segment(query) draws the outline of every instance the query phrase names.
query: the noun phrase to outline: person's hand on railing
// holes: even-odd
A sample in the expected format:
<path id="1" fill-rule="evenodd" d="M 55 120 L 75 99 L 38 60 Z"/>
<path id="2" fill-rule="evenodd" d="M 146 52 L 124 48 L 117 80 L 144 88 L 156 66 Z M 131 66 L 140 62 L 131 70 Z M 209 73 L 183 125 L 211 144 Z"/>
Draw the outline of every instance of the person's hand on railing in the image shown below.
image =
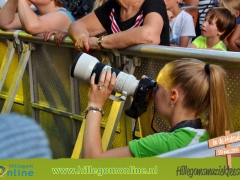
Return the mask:
<path id="1" fill-rule="evenodd" d="M 75 48 L 79 51 L 88 52 L 89 50 L 89 37 L 87 35 L 83 34 L 81 35 L 77 38 L 77 39 L 75 43 Z"/>
<path id="2" fill-rule="evenodd" d="M 89 39 L 89 45 L 91 50 L 101 50 L 101 48 L 98 43 L 98 38 L 96 37 L 92 37 L 90 38 Z"/>
<path id="3" fill-rule="evenodd" d="M 68 36 L 68 33 L 66 29 L 66 31 L 62 30 L 52 29 L 54 30 L 47 31 L 43 34 L 44 38 L 45 42 L 46 41 L 50 39 L 52 35 L 56 35 L 54 37 L 54 41 L 57 46 L 60 46 L 64 38 Z"/>
<path id="4" fill-rule="evenodd" d="M 75 46 L 78 51 L 88 52 L 90 50 L 101 50 L 101 48 L 98 43 L 98 38 L 96 37 L 92 37 L 87 39 L 86 37 L 88 36 L 85 35 L 81 35 L 79 39 L 76 41 Z"/>

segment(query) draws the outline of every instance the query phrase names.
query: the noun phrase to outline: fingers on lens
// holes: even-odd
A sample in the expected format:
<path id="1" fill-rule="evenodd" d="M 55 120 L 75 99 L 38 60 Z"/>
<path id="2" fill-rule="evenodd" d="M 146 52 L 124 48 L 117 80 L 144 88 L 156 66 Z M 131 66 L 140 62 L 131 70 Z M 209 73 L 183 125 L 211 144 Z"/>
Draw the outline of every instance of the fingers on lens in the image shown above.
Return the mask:
<path id="1" fill-rule="evenodd" d="M 109 83 L 109 88 L 113 90 L 115 86 L 116 82 L 116 74 L 117 73 L 113 72 L 111 78 L 110 85 Z"/>
<path id="2" fill-rule="evenodd" d="M 106 77 L 107 66 L 105 66 L 102 71 L 101 76 L 99 80 L 99 85 L 103 85 Z"/>
<path id="3" fill-rule="evenodd" d="M 105 80 L 105 85 L 108 85 L 110 83 L 111 77 L 111 67 L 108 66 L 107 69 L 107 74 Z"/>
<path id="4" fill-rule="evenodd" d="M 94 84 L 95 80 L 96 73 L 93 73 L 90 80 L 90 84 L 92 85 L 96 84 L 95 83 Z"/>

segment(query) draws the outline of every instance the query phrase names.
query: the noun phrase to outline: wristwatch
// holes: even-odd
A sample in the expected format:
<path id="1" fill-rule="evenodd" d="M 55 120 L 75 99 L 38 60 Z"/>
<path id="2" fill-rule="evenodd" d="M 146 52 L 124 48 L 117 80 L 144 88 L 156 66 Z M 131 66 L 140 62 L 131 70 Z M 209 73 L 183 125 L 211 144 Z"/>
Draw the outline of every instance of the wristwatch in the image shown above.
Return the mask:
<path id="1" fill-rule="evenodd" d="M 101 44 L 102 40 L 103 42 L 104 36 L 100 36 L 97 41 L 99 47 L 102 49 L 103 47 Z"/>

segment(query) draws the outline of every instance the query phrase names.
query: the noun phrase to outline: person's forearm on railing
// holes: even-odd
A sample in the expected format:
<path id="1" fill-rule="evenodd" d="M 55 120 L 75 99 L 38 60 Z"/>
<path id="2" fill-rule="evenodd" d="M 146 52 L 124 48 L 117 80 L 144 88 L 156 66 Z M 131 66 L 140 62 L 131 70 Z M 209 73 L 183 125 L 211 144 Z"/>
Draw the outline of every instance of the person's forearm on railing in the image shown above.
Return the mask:
<path id="1" fill-rule="evenodd" d="M 158 45 L 160 42 L 160 34 L 156 35 L 154 35 L 151 31 L 150 26 L 149 28 L 141 26 L 141 27 L 134 28 L 130 30 L 124 31 L 114 34 L 107 35 L 104 39 L 101 44 L 103 48 L 110 49 L 119 49 L 128 47 L 133 45 L 142 44 L 153 44 Z"/>
<path id="2" fill-rule="evenodd" d="M 31 9 L 27 0 L 17 0 L 19 1 L 18 6 L 18 14 L 24 30 L 31 34 L 37 34 L 51 28 L 47 28 L 47 27 L 49 23 L 47 20 L 42 18 L 42 16 L 39 16 Z M 43 13 L 42 15 L 44 15 Z M 50 16 L 49 18 L 51 18 Z"/>
<path id="3" fill-rule="evenodd" d="M 75 42 L 79 39 L 80 36 L 85 35 L 88 37 L 93 37 L 105 32 L 106 32 L 102 25 L 99 21 L 94 12 L 93 12 L 89 14 L 71 24 L 70 25 L 68 29 L 68 33 L 70 38 Z"/>
<path id="4" fill-rule="evenodd" d="M 22 24 L 24 30 L 31 34 L 36 34 L 35 28 L 38 31 L 41 19 L 40 21 L 40 19 L 38 15 L 34 12 L 32 10 L 29 5 L 27 0 L 19 0 L 18 7 L 18 12 L 20 20 Z"/>
<path id="5" fill-rule="evenodd" d="M 108 35 L 107 35 L 101 43 L 102 47 L 108 49 L 121 48 L 125 48 L 133 45 L 142 44 L 150 44 L 159 45 L 161 40 L 160 41 L 160 36 L 162 31 L 163 25 L 163 20 L 159 13 L 151 12 L 153 13 L 150 13 L 145 17 L 143 26 L 138 27 L 134 28 L 114 34 Z"/>
<path id="6" fill-rule="evenodd" d="M 56 6 L 53 1 L 49 1 L 49 4 L 43 5 L 37 4 L 35 5 L 41 15 L 39 16 L 30 8 L 27 0 L 19 0 L 18 9 L 19 18 L 20 18 L 24 30 L 31 34 L 36 34 L 45 32 L 54 29 L 62 30 L 66 30 L 69 26 L 72 21 L 67 14 L 59 11 L 61 8 L 60 6 Z"/>
<path id="7" fill-rule="evenodd" d="M 76 49 L 80 50 L 81 51 L 88 51 L 89 47 L 89 37 L 93 37 L 105 32 L 107 32 L 106 31 L 101 24 L 96 16 L 94 12 L 93 12 L 82 18 L 71 24 L 70 25 L 68 29 L 68 34 L 75 44 Z"/>
<path id="8" fill-rule="evenodd" d="M 101 43 L 101 47 L 108 49 L 112 49 L 125 48 L 133 45 L 140 44 L 156 44 L 156 45 L 160 44 L 160 37 L 164 24 L 161 15 L 155 12 L 151 12 L 145 17 L 143 26 L 137 27 L 127 30 L 105 36 Z M 105 32 L 105 30 L 93 12 L 85 17 L 71 24 L 68 30 L 70 38 L 75 42 L 75 46 L 78 50 L 83 51 L 87 51 L 90 49 L 95 49 L 99 48 L 95 45 L 99 43 L 97 43 L 97 39 L 95 36 Z M 93 39 L 89 39 L 89 37 L 92 38 Z"/>
<path id="9" fill-rule="evenodd" d="M 20 21 L 16 12 L 17 10 L 18 4 L 18 0 L 8 0 L 0 11 L 0 28 L 3 29 L 21 29 L 22 27 Z"/>
<path id="10" fill-rule="evenodd" d="M 114 34 L 107 35 L 103 41 L 102 46 L 107 49 L 120 48 L 125 48 L 132 45 L 139 44 L 159 44 L 160 42 L 160 36 L 163 24 L 162 19 L 158 22 L 153 23 L 152 18 L 153 18 L 160 15 L 156 13 L 150 13 L 145 20 L 145 22 L 143 26 L 138 27 L 134 28 Z M 104 32 L 104 30 L 94 13 L 90 17 L 86 17 L 86 21 L 85 19 L 81 19 L 81 20 L 71 24 L 68 30 L 69 35 L 74 42 L 76 42 L 79 38 L 84 36 L 89 37 L 93 37 L 98 35 L 99 34 Z M 87 21 L 91 21 L 95 26 L 90 25 Z M 159 24 L 159 26 L 155 28 L 154 28 L 153 24 Z"/>

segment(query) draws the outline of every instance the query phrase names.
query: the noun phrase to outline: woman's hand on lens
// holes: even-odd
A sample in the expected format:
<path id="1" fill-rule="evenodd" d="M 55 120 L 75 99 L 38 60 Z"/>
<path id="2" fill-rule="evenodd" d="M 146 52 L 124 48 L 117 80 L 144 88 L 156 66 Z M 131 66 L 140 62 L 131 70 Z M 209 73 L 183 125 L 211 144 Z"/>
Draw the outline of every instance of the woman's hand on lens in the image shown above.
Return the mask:
<path id="1" fill-rule="evenodd" d="M 89 50 L 89 37 L 84 34 L 83 34 L 80 36 L 79 37 L 75 43 L 75 48 L 79 51 L 88 52 Z"/>
<path id="2" fill-rule="evenodd" d="M 88 106 L 99 107 L 97 108 L 102 108 L 109 97 L 115 86 L 116 82 L 116 76 L 115 72 L 111 73 L 111 68 L 105 67 L 102 71 L 98 84 L 97 86 L 95 83 L 95 72 L 92 76 L 90 81 L 90 85 L 91 87 L 88 96 Z"/>

